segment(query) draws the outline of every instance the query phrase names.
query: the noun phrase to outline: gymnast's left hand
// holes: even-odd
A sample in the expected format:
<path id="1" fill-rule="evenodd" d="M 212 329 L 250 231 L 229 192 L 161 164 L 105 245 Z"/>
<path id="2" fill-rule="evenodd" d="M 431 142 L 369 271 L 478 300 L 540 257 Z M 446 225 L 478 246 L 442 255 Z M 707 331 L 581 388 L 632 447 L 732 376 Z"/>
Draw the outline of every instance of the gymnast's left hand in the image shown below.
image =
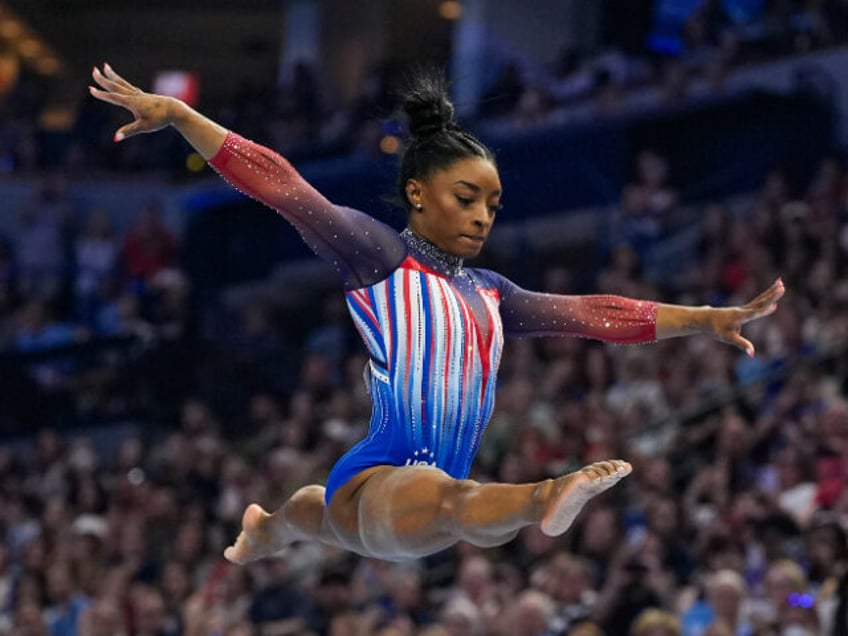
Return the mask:
<path id="1" fill-rule="evenodd" d="M 752 343 L 741 335 L 742 325 L 753 320 L 769 315 L 776 310 L 778 302 L 786 292 L 782 281 L 779 277 L 770 287 L 755 298 L 742 306 L 722 308 L 710 308 L 707 323 L 708 328 L 717 340 L 733 345 L 753 357 L 754 353 L 754 347 Z"/>
<path id="2" fill-rule="evenodd" d="M 114 138 L 117 142 L 133 135 L 161 130 L 172 123 L 175 104 L 179 101 L 175 98 L 144 92 L 117 74 L 108 64 L 104 64 L 102 72 L 97 66 L 92 69 L 92 77 L 99 87 L 89 86 L 90 93 L 99 100 L 123 107 L 132 113 L 134 120 L 118 129 Z"/>

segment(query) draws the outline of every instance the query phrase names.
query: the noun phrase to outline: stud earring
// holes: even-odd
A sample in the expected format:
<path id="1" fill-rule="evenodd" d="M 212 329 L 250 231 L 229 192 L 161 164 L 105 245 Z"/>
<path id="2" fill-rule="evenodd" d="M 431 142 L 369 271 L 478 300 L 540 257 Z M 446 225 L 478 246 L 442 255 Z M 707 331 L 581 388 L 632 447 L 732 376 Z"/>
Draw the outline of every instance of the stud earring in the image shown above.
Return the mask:
<path id="1" fill-rule="evenodd" d="M 415 205 L 416 209 L 421 210 L 423 209 L 423 204 L 419 203 L 418 203 Z"/>

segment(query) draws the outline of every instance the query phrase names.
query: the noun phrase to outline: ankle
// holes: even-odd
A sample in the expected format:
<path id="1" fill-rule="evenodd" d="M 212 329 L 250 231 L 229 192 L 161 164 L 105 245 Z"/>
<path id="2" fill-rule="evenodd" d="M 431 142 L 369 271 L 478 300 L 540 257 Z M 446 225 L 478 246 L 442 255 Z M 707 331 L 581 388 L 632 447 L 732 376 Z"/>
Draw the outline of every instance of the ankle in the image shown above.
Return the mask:
<path id="1" fill-rule="evenodd" d="M 547 509 L 547 505 L 550 500 L 556 485 L 554 479 L 546 479 L 537 483 L 533 491 L 532 500 L 532 512 L 534 520 L 539 521 L 543 518 Z"/>

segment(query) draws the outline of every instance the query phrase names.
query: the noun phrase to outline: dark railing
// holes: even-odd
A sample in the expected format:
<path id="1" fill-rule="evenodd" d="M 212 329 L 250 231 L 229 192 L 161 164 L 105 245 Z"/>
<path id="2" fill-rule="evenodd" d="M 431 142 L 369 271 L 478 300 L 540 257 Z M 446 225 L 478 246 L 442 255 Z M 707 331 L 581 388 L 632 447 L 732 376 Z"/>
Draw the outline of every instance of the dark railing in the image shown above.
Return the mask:
<path id="1" fill-rule="evenodd" d="M 70 394 L 79 389 L 78 382 L 89 371 L 106 369 L 128 377 L 134 366 L 157 345 L 131 335 L 120 335 L 107 337 L 96 337 L 34 351 L 0 350 L 0 435 L 12 435 L 44 427 L 73 428 L 85 423 L 90 417 L 78 411 L 77 401 Z M 44 386 L 45 373 L 64 379 L 52 386 Z"/>

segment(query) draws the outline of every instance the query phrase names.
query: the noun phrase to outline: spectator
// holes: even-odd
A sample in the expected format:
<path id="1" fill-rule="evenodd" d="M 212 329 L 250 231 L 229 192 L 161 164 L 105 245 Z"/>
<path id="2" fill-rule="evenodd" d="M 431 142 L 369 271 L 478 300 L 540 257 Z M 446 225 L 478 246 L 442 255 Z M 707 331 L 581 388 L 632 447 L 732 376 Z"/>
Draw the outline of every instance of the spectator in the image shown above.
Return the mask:
<path id="1" fill-rule="evenodd" d="M 644 610 L 650 607 L 660 607 L 662 603 L 661 595 L 654 587 L 648 576 L 652 566 L 631 548 L 625 545 L 614 556 L 607 576 L 599 590 L 597 600 L 592 609 L 592 620 L 600 625 L 607 634 L 628 634 L 636 617 Z"/>
<path id="2" fill-rule="evenodd" d="M 464 558 L 460 564 L 454 597 L 466 601 L 469 606 L 474 608 L 473 615 L 475 620 L 467 619 L 473 623 L 480 621 L 486 624 L 497 616 L 501 609 L 495 593 L 494 574 L 490 559 L 486 556 L 472 553 Z M 462 609 L 465 605 L 459 604 L 455 606 L 461 614 L 471 616 L 466 611 Z"/>
<path id="3" fill-rule="evenodd" d="M 548 622 L 548 634 L 564 634 L 588 618 L 596 595 L 594 589 L 589 563 L 580 556 L 565 552 L 560 552 L 551 559 L 547 568 L 542 589 L 548 593 L 555 603 L 555 608 Z"/>
<path id="4" fill-rule="evenodd" d="M 778 456 L 772 463 L 776 473 L 776 492 L 777 504 L 780 509 L 791 516 L 799 526 L 806 526 L 815 511 L 817 506 L 815 501 L 817 489 L 812 473 L 807 471 L 807 467 L 814 465 L 812 458 L 807 458 L 806 453 L 796 446 L 788 446 L 779 452 Z"/>
<path id="5" fill-rule="evenodd" d="M 94 599 L 81 616 L 79 622 L 79 636 L 129 636 L 120 609 L 113 599 L 106 597 Z"/>
<path id="6" fill-rule="evenodd" d="M 265 574 L 264 582 L 259 585 L 253 597 L 249 611 L 250 620 L 261 629 L 271 624 L 288 625 L 302 629 L 304 624 L 303 613 L 305 609 L 309 607 L 309 599 L 307 594 L 296 584 L 296 580 L 287 566 L 286 560 L 279 559 L 268 563 Z"/>
<path id="7" fill-rule="evenodd" d="M 438 618 L 449 636 L 481 636 L 484 632 L 484 621 L 477 606 L 466 597 L 457 597 L 446 602 Z"/>
<path id="8" fill-rule="evenodd" d="M 505 610 L 508 623 L 507 633 L 517 636 L 543 636 L 546 632 L 548 624 L 553 615 L 554 603 L 548 595 L 538 590 L 530 589 L 520 593 Z"/>
<path id="9" fill-rule="evenodd" d="M 44 619 L 41 614 L 41 609 L 39 605 L 25 602 L 18 605 L 14 619 L 12 629 L 8 632 L 9 636 L 52 636 Z"/>
<path id="10" fill-rule="evenodd" d="M 678 619 L 671 613 L 656 609 L 647 609 L 638 615 L 631 628 L 630 632 L 631 636 L 681 636 L 681 627 Z"/>
<path id="11" fill-rule="evenodd" d="M 389 616 L 400 616 L 408 618 L 411 622 L 417 626 L 425 625 L 434 621 L 426 595 L 422 574 L 417 568 L 396 568 L 393 572 L 392 586 L 389 590 L 388 611 Z"/>
<path id="12" fill-rule="evenodd" d="M 130 280 L 146 285 L 152 281 L 154 276 L 164 269 L 172 266 L 177 262 L 178 246 L 176 235 L 165 224 L 162 217 L 163 212 L 160 202 L 153 201 L 147 203 L 142 209 L 136 222 L 126 235 L 121 248 L 121 261 L 124 269 Z"/>
<path id="13" fill-rule="evenodd" d="M 78 627 L 80 619 L 91 603 L 90 599 L 80 594 L 68 563 L 64 562 L 52 563 L 47 570 L 47 592 L 50 603 L 45 614 L 46 622 L 51 636 L 76 636 L 80 633 Z"/>
<path id="14" fill-rule="evenodd" d="M 90 324 L 96 310 L 95 305 L 98 288 L 115 275 L 119 246 L 111 226 L 111 217 L 106 210 L 94 210 L 88 218 L 83 231 L 75 240 L 75 264 L 76 268 L 75 289 L 81 319 Z"/>
<path id="15" fill-rule="evenodd" d="M 587 621 L 583 621 L 574 626 L 572 629 L 567 632 L 567 636 L 604 636 L 603 631 L 594 623 Z"/>
<path id="16" fill-rule="evenodd" d="M 329 628 L 332 615 L 343 613 L 351 608 L 350 573 L 341 567 L 324 570 L 310 592 L 310 603 L 302 610 L 306 629 L 318 633 L 326 633 Z"/>
<path id="17" fill-rule="evenodd" d="M 165 603 L 160 590 L 154 587 L 139 583 L 134 583 L 130 593 L 130 610 L 132 614 L 133 628 L 131 632 L 137 636 L 177 636 L 179 632 L 177 626 L 168 624 L 168 618 L 165 608 Z"/>
<path id="18" fill-rule="evenodd" d="M 51 300 L 61 291 L 62 281 L 69 264 L 66 243 L 68 228 L 72 220 L 72 212 L 69 200 L 62 183 L 58 181 L 50 181 L 44 184 L 33 200 L 27 202 L 19 214 L 18 225 L 15 231 L 15 242 L 14 246 L 18 280 L 21 289 L 25 296 L 32 299 Z"/>
<path id="19" fill-rule="evenodd" d="M 749 611 L 751 623 L 757 626 L 768 626 L 782 628 L 787 619 L 787 615 L 796 615 L 793 605 L 808 605 L 812 607 L 809 594 L 807 577 L 799 565 L 790 559 L 785 558 L 771 563 L 767 569 L 763 583 L 764 592 L 763 597 L 752 603 Z M 790 595 L 794 600 L 790 601 Z"/>
<path id="20" fill-rule="evenodd" d="M 741 576 L 733 570 L 723 569 L 706 575 L 705 588 L 705 596 L 685 610 L 682 616 L 682 636 L 694 636 L 701 633 L 712 624 L 726 625 L 732 635 L 753 634 L 753 627 L 749 624 L 743 614 L 743 608 L 749 596 L 747 586 Z"/>
<path id="21" fill-rule="evenodd" d="M 635 158 L 635 174 L 623 189 L 621 199 L 620 239 L 629 244 L 640 258 L 644 258 L 649 248 L 665 234 L 670 222 L 670 214 L 678 202 L 678 194 L 671 184 L 669 162 L 664 156 L 654 149 L 647 148 L 640 151 Z"/>

